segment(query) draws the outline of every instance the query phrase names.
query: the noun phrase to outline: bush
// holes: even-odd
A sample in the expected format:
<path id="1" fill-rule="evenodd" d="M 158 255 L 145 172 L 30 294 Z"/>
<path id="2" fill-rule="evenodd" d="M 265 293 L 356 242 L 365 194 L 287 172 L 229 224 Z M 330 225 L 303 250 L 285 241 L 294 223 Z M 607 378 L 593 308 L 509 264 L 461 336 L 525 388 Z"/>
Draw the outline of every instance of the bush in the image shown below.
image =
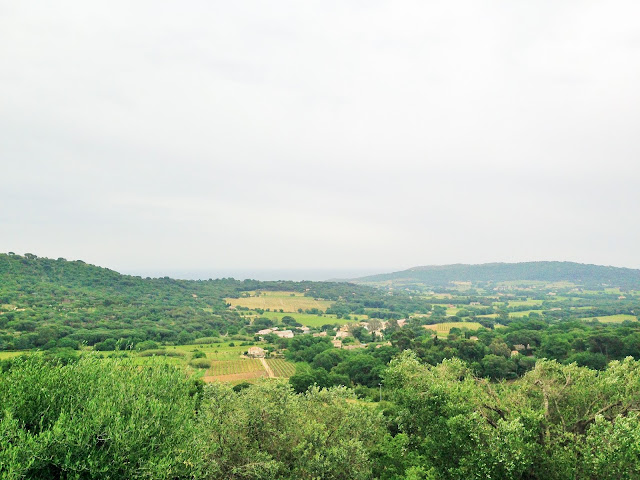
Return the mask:
<path id="1" fill-rule="evenodd" d="M 139 351 L 152 350 L 156 350 L 160 347 L 159 346 L 155 341 L 154 341 L 149 340 L 138 343 L 135 348 Z"/>
<path id="2" fill-rule="evenodd" d="M 68 478 L 107 479 L 120 478 L 139 479 L 143 478 L 170 479 L 202 478 L 203 463 L 196 430 L 197 425 L 195 414 L 198 398 L 189 394 L 191 384 L 180 371 L 160 362 L 142 367 L 129 360 L 99 359 L 92 355 L 85 355 L 75 362 L 62 366 L 35 355 L 25 359 L 16 359 L 10 369 L 0 375 L 0 404 L 3 410 L 0 414 L 0 478 L 14 479 L 23 478 L 45 479 Z"/>
<path id="3" fill-rule="evenodd" d="M 195 368 L 207 369 L 211 367 L 211 361 L 205 358 L 197 358 L 192 360 L 188 363 Z"/>

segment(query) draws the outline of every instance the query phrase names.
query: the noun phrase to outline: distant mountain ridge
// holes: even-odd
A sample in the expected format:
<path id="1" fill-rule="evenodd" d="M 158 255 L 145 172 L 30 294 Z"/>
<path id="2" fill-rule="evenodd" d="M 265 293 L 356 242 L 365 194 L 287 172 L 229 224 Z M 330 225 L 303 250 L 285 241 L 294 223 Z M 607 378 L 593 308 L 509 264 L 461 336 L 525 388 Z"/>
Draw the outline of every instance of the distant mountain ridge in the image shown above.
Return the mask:
<path id="1" fill-rule="evenodd" d="M 640 270 L 634 269 L 569 262 L 549 261 L 539 261 L 537 262 L 470 264 L 458 264 L 435 266 L 420 266 L 401 271 L 358 278 L 349 280 L 358 283 L 379 283 L 383 282 L 418 283 L 429 285 L 444 285 L 454 282 L 473 282 L 538 281 L 552 282 L 567 281 L 581 285 L 612 285 L 629 288 L 640 288 Z"/>

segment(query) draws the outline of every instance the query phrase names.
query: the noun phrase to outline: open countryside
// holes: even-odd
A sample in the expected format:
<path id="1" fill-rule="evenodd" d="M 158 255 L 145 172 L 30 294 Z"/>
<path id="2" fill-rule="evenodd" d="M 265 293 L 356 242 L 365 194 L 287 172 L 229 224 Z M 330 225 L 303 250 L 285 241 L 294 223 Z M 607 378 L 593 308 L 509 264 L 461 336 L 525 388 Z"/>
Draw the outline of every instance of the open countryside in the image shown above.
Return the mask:
<path id="1" fill-rule="evenodd" d="M 83 460 L 90 455 L 107 455 L 109 465 L 129 465 L 109 456 L 114 450 L 64 436 L 76 431 L 93 438 L 130 440 L 117 433 L 126 428 L 142 440 L 133 450 L 159 462 L 191 455 L 173 468 L 185 468 L 185 475 L 153 476 L 170 480 L 202 477 L 188 465 L 214 469 L 209 479 L 231 478 L 235 468 L 264 468 L 256 478 L 274 478 L 268 466 L 256 467 L 255 458 L 290 458 L 295 450 L 295 466 L 310 444 L 314 446 L 308 461 L 315 465 L 318 451 L 324 452 L 320 479 L 335 464 L 334 480 L 345 478 L 345 468 L 334 452 L 361 459 L 346 478 L 393 480 L 412 477 L 425 466 L 438 478 L 460 480 L 479 476 L 523 480 L 563 479 L 577 468 L 576 461 L 558 474 L 557 452 L 572 455 L 589 477 L 603 479 L 614 461 L 623 473 L 636 467 L 624 448 L 640 436 L 636 410 L 640 410 L 640 323 L 636 321 L 640 305 L 640 272 L 615 271 L 619 289 L 603 288 L 612 270 L 589 267 L 582 274 L 588 285 L 568 282 L 499 285 L 487 279 L 415 285 L 411 279 L 397 278 L 381 289 L 364 283 L 239 281 L 232 279 L 193 281 L 131 277 L 80 262 L 0 254 L 0 370 L 3 425 L 13 438 L 27 438 L 44 451 L 56 452 L 41 442 L 50 437 Z M 69 456 L 44 458 L 32 467 L 3 461 L 4 451 L 24 458 L 33 452 L 21 443 L 5 443 L 0 450 L 0 474 L 5 464 L 24 473 L 20 478 L 48 478 L 43 472 L 82 467 Z M 42 391 L 54 393 L 72 408 L 62 416 L 45 410 L 44 435 L 34 434 L 21 426 L 40 421 Z M 504 475 L 504 451 L 519 473 Z M 161 459 L 156 457 L 159 439 L 170 436 Z M 546 263 L 528 265 L 526 272 L 547 270 Z M 232 304 L 250 300 L 270 309 Z M 309 466 L 285 478 L 305 478 Z M 502 271 L 522 272 L 520 265 L 501 266 Z M 245 445 L 255 445 L 250 458 L 244 459 Z M 560 400 L 545 406 L 545 394 Z M 135 478 L 135 471 L 126 471 L 120 478 Z M 451 445 L 465 446 L 451 456 Z M 592 458 L 600 458 L 602 467 L 593 465 Z M 610 480 L 636 480 L 622 475 Z M 460 470 L 461 461 L 473 467 Z M 439 402 L 424 402 L 425 395 Z"/>
<path id="2" fill-rule="evenodd" d="M 318 300 L 305 296 L 298 292 L 277 292 L 265 291 L 263 292 L 249 292 L 248 296 L 237 298 L 226 298 L 225 301 L 233 307 L 244 307 L 252 310 L 259 309 L 263 310 L 280 311 L 290 313 L 315 309 L 323 311 L 331 305 L 330 301 Z"/>

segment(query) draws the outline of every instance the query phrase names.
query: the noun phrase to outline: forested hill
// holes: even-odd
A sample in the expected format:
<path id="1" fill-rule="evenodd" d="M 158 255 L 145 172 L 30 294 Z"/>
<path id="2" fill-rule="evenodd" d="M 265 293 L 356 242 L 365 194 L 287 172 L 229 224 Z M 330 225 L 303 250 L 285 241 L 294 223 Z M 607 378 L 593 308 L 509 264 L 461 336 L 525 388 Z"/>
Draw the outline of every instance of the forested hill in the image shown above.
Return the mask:
<path id="1" fill-rule="evenodd" d="M 386 282 L 409 283 L 419 283 L 427 285 L 445 285 L 451 282 L 474 282 L 536 281 L 551 282 L 566 281 L 585 286 L 594 286 L 611 285 L 629 288 L 640 288 L 640 270 L 566 262 L 543 261 L 541 262 L 471 264 L 458 264 L 438 266 L 421 266 L 398 272 L 369 276 L 352 280 L 356 283 L 377 283 Z"/>
<path id="2" fill-rule="evenodd" d="M 0 253 L 0 350 L 20 350 L 50 346 L 76 346 L 83 343 L 92 346 L 107 341 L 130 345 L 146 340 L 167 343 L 187 343 L 203 337 L 239 334 L 249 324 L 249 320 L 228 307 L 225 298 L 238 296 L 256 290 L 290 291 L 334 302 L 340 301 L 338 306 L 333 307 L 333 313 L 347 314 L 371 304 L 384 308 L 393 299 L 395 311 L 412 311 L 416 310 L 409 297 L 396 296 L 385 301 L 380 301 L 380 292 L 372 287 L 332 282 L 309 282 L 238 280 L 230 278 L 211 280 L 177 280 L 169 278 L 144 278 L 122 274 L 77 260 L 41 258 L 33 254 L 18 255 Z"/>

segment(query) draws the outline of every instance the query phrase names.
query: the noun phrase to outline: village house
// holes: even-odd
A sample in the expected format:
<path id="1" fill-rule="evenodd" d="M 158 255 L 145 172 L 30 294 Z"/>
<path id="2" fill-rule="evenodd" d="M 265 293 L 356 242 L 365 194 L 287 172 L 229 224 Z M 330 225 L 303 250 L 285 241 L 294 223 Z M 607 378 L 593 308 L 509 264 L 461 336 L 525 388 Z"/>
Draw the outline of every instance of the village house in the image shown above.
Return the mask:
<path id="1" fill-rule="evenodd" d="M 282 331 L 278 331 L 272 332 L 276 335 L 281 338 L 293 338 L 294 336 L 293 332 L 290 330 L 284 330 Z"/>
<path id="2" fill-rule="evenodd" d="M 247 356 L 254 358 L 263 358 L 266 356 L 266 352 L 263 348 L 254 346 L 253 346 L 248 349 Z"/>

